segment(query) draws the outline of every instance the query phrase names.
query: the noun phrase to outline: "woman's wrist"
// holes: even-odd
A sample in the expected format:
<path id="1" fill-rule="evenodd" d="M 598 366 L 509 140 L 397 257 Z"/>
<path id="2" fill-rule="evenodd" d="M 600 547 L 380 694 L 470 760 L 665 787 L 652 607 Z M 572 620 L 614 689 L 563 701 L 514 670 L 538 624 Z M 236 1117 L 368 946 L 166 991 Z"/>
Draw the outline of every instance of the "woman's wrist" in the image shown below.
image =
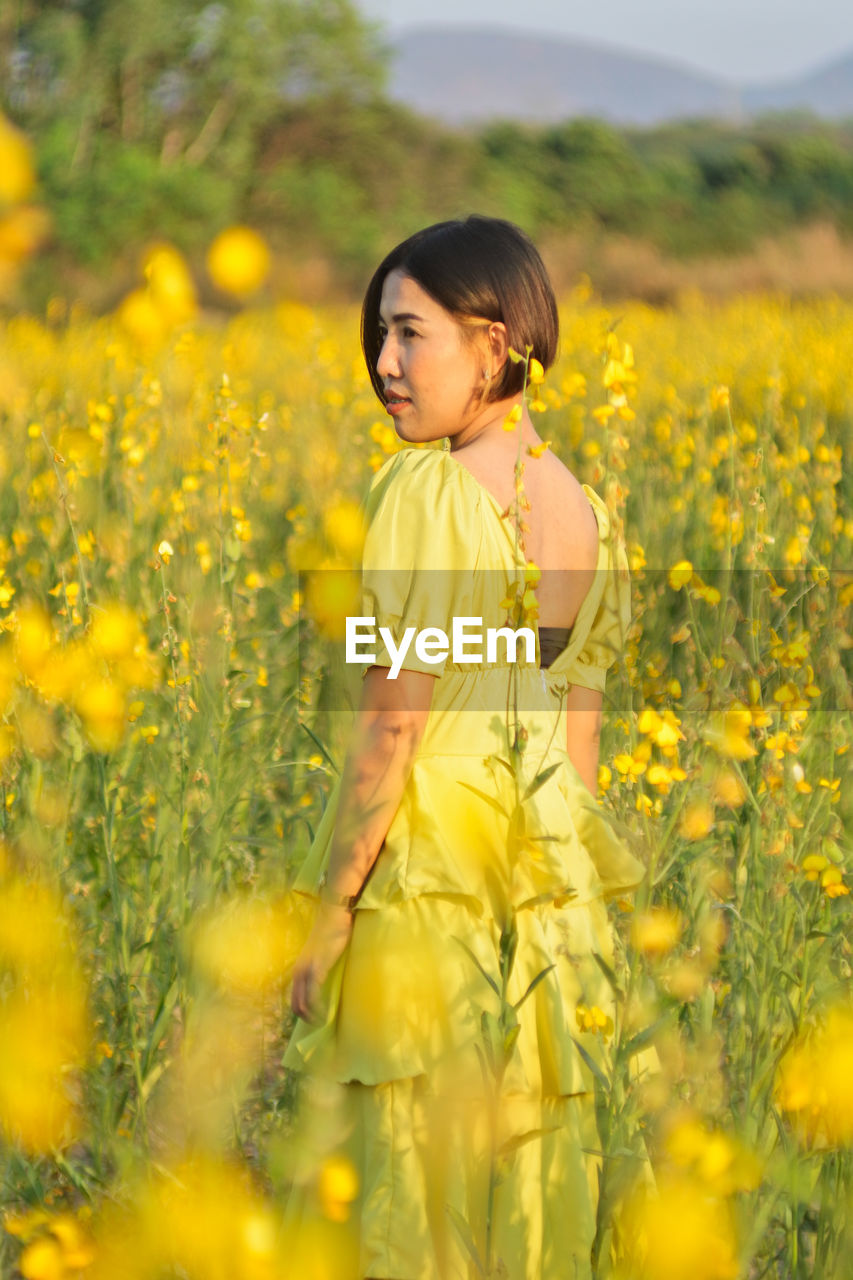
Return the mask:
<path id="1" fill-rule="evenodd" d="M 353 911 L 360 897 L 361 889 L 356 893 L 349 895 L 338 893 L 329 885 L 327 872 L 323 871 L 318 884 L 317 891 L 320 902 L 326 905 L 341 908 L 349 912 Z"/>

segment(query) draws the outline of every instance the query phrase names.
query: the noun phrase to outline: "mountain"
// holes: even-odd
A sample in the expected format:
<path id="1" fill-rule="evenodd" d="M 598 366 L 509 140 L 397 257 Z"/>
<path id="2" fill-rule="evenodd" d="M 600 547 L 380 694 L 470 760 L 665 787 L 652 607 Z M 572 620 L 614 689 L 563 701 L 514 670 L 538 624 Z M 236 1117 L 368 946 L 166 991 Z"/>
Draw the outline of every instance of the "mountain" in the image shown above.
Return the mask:
<path id="1" fill-rule="evenodd" d="M 500 118 L 543 123 L 578 116 L 592 116 L 622 124 L 649 125 L 680 118 L 712 117 L 736 120 L 760 111 L 804 108 L 828 116 L 853 115 L 853 53 L 800 79 L 761 86 L 740 86 L 672 62 L 603 45 L 545 35 L 531 35 L 499 27 L 434 25 L 406 28 L 392 38 L 391 97 L 423 114 L 457 125 Z"/>
<path id="2" fill-rule="evenodd" d="M 751 114 L 766 110 L 785 110 L 808 109 L 821 116 L 833 118 L 853 117 L 853 50 L 838 60 L 820 67 L 811 73 L 796 79 L 760 87 L 746 88 L 743 92 L 744 107 Z"/>

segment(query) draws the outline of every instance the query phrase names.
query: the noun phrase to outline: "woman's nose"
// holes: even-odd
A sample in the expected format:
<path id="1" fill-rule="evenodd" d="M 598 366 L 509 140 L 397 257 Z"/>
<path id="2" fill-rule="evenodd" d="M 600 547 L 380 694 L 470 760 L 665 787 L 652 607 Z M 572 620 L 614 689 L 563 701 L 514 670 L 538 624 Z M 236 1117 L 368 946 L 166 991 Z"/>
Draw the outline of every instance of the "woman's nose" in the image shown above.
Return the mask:
<path id="1" fill-rule="evenodd" d="M 399 352 L 397 345 L 392 336 L 388 334 L 383 341 L 377 361 L 377 372 L 381 378 L 400 376 Z"/>

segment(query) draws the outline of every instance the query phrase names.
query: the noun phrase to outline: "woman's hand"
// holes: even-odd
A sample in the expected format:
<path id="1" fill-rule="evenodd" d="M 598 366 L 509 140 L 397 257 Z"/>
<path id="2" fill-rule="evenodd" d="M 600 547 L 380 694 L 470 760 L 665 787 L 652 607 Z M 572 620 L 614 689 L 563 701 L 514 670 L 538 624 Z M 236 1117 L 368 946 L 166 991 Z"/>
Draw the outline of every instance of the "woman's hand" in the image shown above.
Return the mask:
<path id="1" fill-rule="evenodd" d="M 321 903 L 314 925 L 296 964 L 291 997 L 291 1007 L 296 1015 L 306 1021 L 312 1021 L 316 1013 L 316 1001 L 319 990 L 329 972 L 346 947 L 351 935 L 353 922 L 353 915 L 347 908 Z"/>

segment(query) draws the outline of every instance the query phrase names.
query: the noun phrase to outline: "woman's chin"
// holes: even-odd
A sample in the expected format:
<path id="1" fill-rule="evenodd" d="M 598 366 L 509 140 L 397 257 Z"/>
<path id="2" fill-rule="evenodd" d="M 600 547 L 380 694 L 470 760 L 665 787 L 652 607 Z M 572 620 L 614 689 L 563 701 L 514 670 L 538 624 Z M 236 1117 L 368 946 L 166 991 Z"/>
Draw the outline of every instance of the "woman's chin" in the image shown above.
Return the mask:
<path id="1" fill-rule="evenodd" d="M 409 428 L 402 422 L 395 421 L 394 426 L 398 438 L 408 443 L 419 443 L 423 442 L 417 432 L 417 431 Z"/>

